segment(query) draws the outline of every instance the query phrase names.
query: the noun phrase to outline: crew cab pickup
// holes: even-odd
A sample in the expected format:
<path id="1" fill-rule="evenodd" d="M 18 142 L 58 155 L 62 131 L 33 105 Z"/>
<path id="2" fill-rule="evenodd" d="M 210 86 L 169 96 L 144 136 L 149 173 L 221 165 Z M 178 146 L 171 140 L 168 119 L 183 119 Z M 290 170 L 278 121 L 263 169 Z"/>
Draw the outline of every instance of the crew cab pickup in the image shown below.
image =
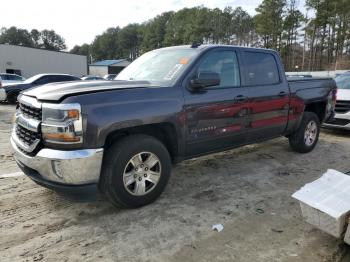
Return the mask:
<path id="1" fill-rule="evenodd" d="M 321 123 L 333 116 L 336 96 L 336 85 L 333 79 L 297 79 L 288 82 L 278 53 L 272 50 L 218 45 L 193 45 L 172 47 L 155 50 L 142 55 L 119 74 L 114 81 L 89 81 L 51 84 L 27 90 L 20 94 L 11 141 L 16 161 L 25 174 L 39 184 L 71 197 L 82 199 L 94 196 L 99 192 L 106 196 L 114 205 L 125 207 L 137 207 L 151 203 L 162 193 L 169 179 L 173 163 L 200 156 L 282 136 L 288 137 L 291 148 L 300 153 L 312 151 L 318 140 Z"/>

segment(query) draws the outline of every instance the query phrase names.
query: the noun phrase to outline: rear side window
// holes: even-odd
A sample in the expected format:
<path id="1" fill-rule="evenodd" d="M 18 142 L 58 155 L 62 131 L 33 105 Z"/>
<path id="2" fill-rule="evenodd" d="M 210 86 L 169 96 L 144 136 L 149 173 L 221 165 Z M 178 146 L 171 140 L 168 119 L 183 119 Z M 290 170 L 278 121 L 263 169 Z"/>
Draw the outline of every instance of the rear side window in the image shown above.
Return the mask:
<path id="1" fill-rule="evenodd" d="M 268 53 L 264 53 L 247 51 L 245 53 L 244 51 L 246 69 L 245 67 L 245 77 L 247 85 L 263 85 L 276 84 L 280 82 L 279 73 L 275 59 L 273 55 Z"/>

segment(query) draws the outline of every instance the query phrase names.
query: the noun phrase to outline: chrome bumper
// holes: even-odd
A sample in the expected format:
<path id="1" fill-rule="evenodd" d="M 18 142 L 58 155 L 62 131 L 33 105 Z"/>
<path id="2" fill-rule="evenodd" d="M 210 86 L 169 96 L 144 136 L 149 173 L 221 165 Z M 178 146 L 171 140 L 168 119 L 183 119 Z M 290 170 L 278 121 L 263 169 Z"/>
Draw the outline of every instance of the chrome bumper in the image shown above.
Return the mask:
<path id="1" fill-rule="evenodd" d="M 324 123 L 323 124 L 322 126 L 328 128 L 342 129 L 346 130 L 350 130 L 350 112 L 346 112 L 348 113 L 341 114 L 337 113 L 331 120 Z"/>
<path id="2" fill-rule="evenodd" d="M 49 149 L 45 148 L 40 150 L 35 156 L 29 156 L 23 153 L 17 146 L 13 138 L 11 136 L 11 144 L 14 150 L 14 157 L 18 164 L 37 171 L 42 178 L 46 180 L 63 184 L 75 185 L 79 185 L 93 183 L 97 183 L 99 180 L 101 170 L 103 154 L 103 149 L 93 149 L 79 150 L 65 151 Z"/>

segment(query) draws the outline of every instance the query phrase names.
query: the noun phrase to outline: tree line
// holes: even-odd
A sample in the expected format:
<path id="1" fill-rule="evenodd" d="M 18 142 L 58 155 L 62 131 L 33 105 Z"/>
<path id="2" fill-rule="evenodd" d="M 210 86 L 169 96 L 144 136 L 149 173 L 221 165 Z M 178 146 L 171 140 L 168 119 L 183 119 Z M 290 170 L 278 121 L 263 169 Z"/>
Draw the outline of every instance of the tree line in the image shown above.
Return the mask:
<path id="1" fill-rule="evenodd" d="M 216 8 L 212 9 L 202 6 L 191 8 L 184 8 L 176 12 L 171 11 L 163 13 L 141 24 L 132 23 L 124 27 L 111 27 L 101 34 L 96 36 L 92 43 L 74 46 L 69 52 L 76 54 L 87 55 L 90 62 L 106 59 L 114 59 L 125 58 L 131 60 L 150 50 L 168 46 L 187 44 L 195 42 L 207 44 L 224 44 L 257 47 L 270 48 L 279 51 L 287 71 L 306 71 L 344 69 L 350 69 L 350 7 L 349 0 L 306 0 L 304 12 L 298 10 L 299 5 L 298 0 L 263 0 L 256 10 L 254 17 L 240 7 L 233 8 L 229 6 L 223 9 Z M 65 48 L 64 39 L 51 30 L 52 39 L 41 31 L 38 38 L 32 37 L 37 34 L 21 29 L 12 28 L 2 30 L 0 37 L 0 43 L 9 42 L 16 38 L 16 44 L 31 45 L 45 48 L 45 42 L 51 49 L 60 50 Z M 16 29 L 19 37 L 9 34 Z M 48 37 L 52 41 L 47 41 Z"/>
<path id="2" fill-rule="evenodd" d="M 25 29 L 21 29 L 13 26 L 9 28 L 1 28 L 0 33 L 0 44 L 4 44 L 19 45 L 28 47 L 41 48 L 49 50 L 60 51 L 66 49 L 65 41 L 64 38 L 57 34 L 52 30 L 44 30 L 40 31 L 36 29 L 29 31 Z"/>

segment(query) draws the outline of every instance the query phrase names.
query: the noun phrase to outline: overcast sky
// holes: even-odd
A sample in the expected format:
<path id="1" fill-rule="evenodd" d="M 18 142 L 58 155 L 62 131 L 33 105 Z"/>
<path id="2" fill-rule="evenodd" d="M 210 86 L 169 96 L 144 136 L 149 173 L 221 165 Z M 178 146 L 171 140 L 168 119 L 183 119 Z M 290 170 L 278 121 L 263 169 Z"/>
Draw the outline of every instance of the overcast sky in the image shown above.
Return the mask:
<path id="1" fill-rule="evenodd" d="M 0 27 L 7 27 L 14 26 L 30 30 L 34 28 L 39 30 L 48 29 L 52 29 L 65 38 L 69 50 L 76 44 L 91 43 L 95 36 L 101 33 L 109 27 L 124 26 L 130 23 L 140 23 L 146 21 L 163 12 L 172 10 L 175 11 L 185 7 L 192 7 L 202 5 L 211 8 L 219 7 L 221 9 L 227 6 L 231 6 L 234 8 L 240 6 L 251 14 L 255 14 L 255 8 L 260 4 L 262 0 L 161 0 L 75 0 L 60 0 L 56 1 L 44 0 L 19 0 L 15 1 L 5 1 L 1 3 L 0 23 Z"/>

